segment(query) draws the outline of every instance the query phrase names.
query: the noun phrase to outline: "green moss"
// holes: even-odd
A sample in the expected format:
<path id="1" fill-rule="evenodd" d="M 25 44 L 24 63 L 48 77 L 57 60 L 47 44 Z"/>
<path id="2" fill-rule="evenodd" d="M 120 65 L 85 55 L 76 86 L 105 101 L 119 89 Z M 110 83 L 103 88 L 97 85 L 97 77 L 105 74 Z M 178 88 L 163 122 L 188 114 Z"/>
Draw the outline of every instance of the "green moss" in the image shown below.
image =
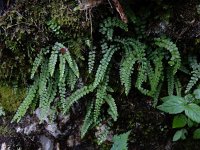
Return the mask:
<path id="1" fill-rule="evenodd" d="M 0 85 L 0 104 L 4 109 L 5 111 L 10 112 L 15 112 L 24 98 L 25 96 L 25 91 L 27 91 L 23 88 L 16 89 L 10 86 L 3 85 L 5 86 Z"/>
<path id="2" fill-rule="evenodd" d="M 12 136 L 14 134 L 12 130 L 7 126 L 3 125 L 1 125 L 0 128 L 0 136 Z"/>

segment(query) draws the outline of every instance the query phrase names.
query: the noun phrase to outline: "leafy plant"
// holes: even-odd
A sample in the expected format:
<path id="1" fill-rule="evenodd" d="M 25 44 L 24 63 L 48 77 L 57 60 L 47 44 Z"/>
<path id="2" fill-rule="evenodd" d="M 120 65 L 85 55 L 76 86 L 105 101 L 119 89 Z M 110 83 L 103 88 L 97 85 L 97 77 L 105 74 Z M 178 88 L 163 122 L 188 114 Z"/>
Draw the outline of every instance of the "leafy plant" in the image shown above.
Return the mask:
<path id="1" fill-rule="evenodd" d="M 198 94 L 199 89 L 195 89 L 193 93 L 194 94 L 189 94 L 184 97 L 176 96 L 168 96 L 161 99 L 165 102 L 163 104 L 158 106 L 157 108 L 161 110 L 170 114 L 178 114 L 174 118 L 172 126 L 174 128 L 181 128 L 186 127 L 187 124 L 189 126 L 187 127 L 192 127 L 195 123 L 198 124 L 200 123 L 200 107 L 198 104 L 199 99 Z M 187 129 L 181 129 L 176 132 L 173 138 L 173 141 L 176 141 L 180 139 L 186 139 Z M 198 138 L 198 130 L 196 131 L 195 129 L 193 137 L 196 138 L 194 139 Z M 180 114 L 180 113 L 184 112 L 184 114 Z"/>
<path id="2" fill-rule="evenodd" d="M 127 132 L 119 135 L 115 135 L 113 138 L 113 144 L 111 150 L 128 150 L 128 145 L 127 141 L 128 143 L 128 138 L 130 134 L 131 131 L 129 131 Z"/>

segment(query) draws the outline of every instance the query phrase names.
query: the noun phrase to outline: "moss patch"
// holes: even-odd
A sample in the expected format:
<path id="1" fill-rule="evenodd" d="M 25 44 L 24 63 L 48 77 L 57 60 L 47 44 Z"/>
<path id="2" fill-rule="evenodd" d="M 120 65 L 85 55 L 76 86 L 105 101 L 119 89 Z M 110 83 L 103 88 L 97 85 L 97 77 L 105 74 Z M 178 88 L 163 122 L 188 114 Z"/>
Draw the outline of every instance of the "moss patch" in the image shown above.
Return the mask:
<path id="1" fill-rule="evenodd" d="M 4 109 L 5 111 L 10 112 L 15 112 L 24 98 L 25 97 L 26 89 L 24 88 L 17 88 L 17 89 L 10 86 L 6 86 L 6 85 L 4 86 L 0 85 L 0 104 Z"/>

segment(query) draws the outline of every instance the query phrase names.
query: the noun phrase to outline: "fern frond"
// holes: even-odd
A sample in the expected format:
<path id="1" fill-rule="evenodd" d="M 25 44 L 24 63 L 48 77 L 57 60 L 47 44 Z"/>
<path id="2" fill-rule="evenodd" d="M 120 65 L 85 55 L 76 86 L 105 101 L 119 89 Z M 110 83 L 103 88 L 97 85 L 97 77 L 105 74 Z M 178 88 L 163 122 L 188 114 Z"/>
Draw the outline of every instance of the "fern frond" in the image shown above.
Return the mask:
<path id="1" fill-rule="evenodd" d="M 126 54 L 122 60 L 120 64 L 120 74 L 121 84 L 124 85 L 125 89 L 125 93 L 127 96 L 131 88 L 131 74 L 134 68 L 133 67 L 136 61 L 135 54 L 134 56 L 133 52 L 130 52 Z"/>
<path id="2" fill-rule="evenodd" d="M 74 90 L 74 88 L 78 78 L 77 77 L 71 69 L 69 69 L 68 75 L 67 82 L 71 90 Z"/>
<path id="3" fill-rule="evenodd" d="M 109 94 L 107 94 L 105 98 L 106 101 L 109 106 L 109 110 L 108 113 L 110 114 L 114 121 L 116 121 L 118 117 L 118 113 L 116 104 L 114 98 Z"/>
<path id="4" fill-rule="evenodd" d="M 149 81 L 151 88 L 151 89 L 148 94 L 149 96 L 154 97 L 158 91 L 157 89 L 160 82 L 161 82 L 163 75 L 163 69 L 162 58 L 164 57 L 160 56 L 162 57 L 158 57 L 153 60 L 153 61 L 155 68 L 155 69 L 152 68 L 149 62 L 148 64 L 148 68 L 149 72 L 148 70 Z"/>
<path id="5" fill-rule="evenodd" d="M 89 86 L 84 86 L 80 89 L 79 89 L 70 95 L 65 101 L 61 102 L 62 104 L 62 108 L 63 108 L 62 112 L 64 113 L 68 112 L 70 108 L 73 104 L 75 102 L 79 100 L 79 99 L 93 91 L 94 89 L 93 85 L 87 85 Z"/>
<path id="6" fill-rule="evenodd" d="M 143 88 L 142 85 L 143 83 L 147 81 L 147 75 L 148 69 L 147 64 L 147 60 L 144 59 L 144 61 L 142 61 L 140 65 L 139 65 L 137 78 L 135 86 L 139 91 L 145 95 L 147 95 L 148 92 L 149 94 L 149 90 Z"/>
<path id="7" fill-rule="evenodd" d="M 65 59 L 62 54 L 59 54 L 59 62 L 60 60 L 59 65 L 59 73 L 60 71 L 59 77 L 60 82 L 63 78 L 65 71 L 66 60 Z"/>
<path id="8" fill-rule="evenodd" d="M 33 63 L 33 66 L 31 72 L 31 78 L 32 80 L 38 68 L 41 64 L 43 59 L 43 51 L 41 50 L 35 59 Z"/>
<path id="9" fill-rule="evenodd" d="M 52 49 L 50 59 L 49 57 L 48 69 L 51 76 L 52 77 L 54 73 L 56 62 L 57 64 L 58 53 L 58 49 L 56 45 L 54 45 L 54 47 Z"/>
<path id="10" fill-rule="evenodd" d="M 94 67 L 95 61 L 95 51 L 93 50 L 89 52 L 88 65 L 90 75 Z"/>
<path id="11" fill-rule="evenodd" d="M 168 39 L 162 38 L 156 38 L 155 40 L 155 44 L 160 47 L 163 48 L 164 48 L 170 52 L 171 56 L 170 61 L 168 61 L 168 63 L 171 67 L 172 65 L 174 69 L 173 68 L 173 73 L 174 75 L 177 71 L 177 69 L 179 69 L 181 65 L 181 59 L 180 54 L 178 50 L 178 49 L 175 44 Z"/>
<path id="12" fill-rule="evenodd" d="M 96 88 L 102 80 L 103 80 L 106 73 L 107 68 L 110 61 L 115 51 L 116 52 L 118 49 L 118 47 L 116 47 L 112 45 L 111 45 L 109 49 L 107 51 L 103 56 L 102 61 L 101 59 L 100 64 L 95 75 L 95 79 L 93 83 L 93 87 Z"/>
<path id="13" fill-rule="evenodd" d="M 28 109 L 32 103 L 32 102 L 34 99 L 36 95 L 36 92 L 38 88 L 38 80 L 36 80 L 33 85 L 32 85 L 28 91 L 27 95 L 23 102 L 21 104 L 17 111 L 12 120 L 12 122 L 15 121 L 19 122 L 20 120 L 25 114 Z"/>
<path id="14" fill-rule="evenodd" d="M 185 93 L 188 93 L 192 88 L 196 83 L 197 85 L 197 83 L 200 78 L 200 64 L 199 67 L 197 70 L 194 70 L 191 72 L 192 74 L 191 78 L 186 88 Z"/>
<path id="15" fill-rule="evenodd" d="M 49 109 L 48 110 L 49 106 L 49 101 L 48 103 L 49 99 L 50 93 L 48 93 L 47 89 L 43 89 L 43 91 L 40 96 L 39 100 L 39 104 L 40 112 L 39 118 L 41 122 L 47 118 L 48 113 Z"/>
<path id="16" fill-rule="evenodd" d="M 173 95 L 175 82 L 174 79 L 173 71 L 170 67 L 167 72 L 167 76 L 168 90 L 168 95 Z"/>
<path id="17" fill-rule="evenodd" d="M 186 88 L 185 93 L 188 93 L 192 88 L 196 83 L 197 85 L 198 80 L 199 82 L 200 76 L 200 63 L 197 62 L 197 57 L 189 57 L 189 62 L 192 69 L 191 76 L 191 78 Z"/>
<path id="18" fill-rule="evenodd" d="M 99 85 L 99 87 L 97 89 L 96 98 L 95 102 L 95 106 L 93 116 L 94 123 L 96 123 L 98 119 L 98 118 L 100 115 L 101 106 L 102 106 L 105 101 L 106 90 L 107 86 L 105 85 Z"/>
<path id="19" fill-rule="evenodd" d="M 48 68 L 47 64 L 48 65 L 47 61 L 46 60 L 42 65 L 41 68 L 41 70 L 39 78 L 39 88 L 38 92 L 40 96 L 41 94 L 42 93 L 44 89 L 46 89 L 48 77 L 49 77 Z"/>
<path id="20" fill-rule="evenodd" d="M 88 106 L 86 115 L 84 121 L 84 122 L 81 128 L 81 138 L 83 138 L 87 132 L 90 126 L 91 126 L 93 122 L 93 118 L 92 115 L 93 117 L 92 113 L 93 103 L 92 103 Z"/>
<path id="21" fill-rule="evenodd" d="M 128 27 L 127 24 L 126 24 L 121 20 L 117 18 L 112 18 L 108 17 L 110 18 L 105 19 L 103 23 L 101 24 L 100 25 L 100 31 L 108 40 L 112 40 L 113 36 L 114 29 L 112 28 L 117 27 L 123 29 L 124 31 L 128 31 Z"/>
<path id="22" fill-rule="evenodd" d="M 65 101 L 66 88 L 65 79 L 61 79 L 63 80 L 59 81 L 58 85 L 60 98 L 61 102 Z"/>

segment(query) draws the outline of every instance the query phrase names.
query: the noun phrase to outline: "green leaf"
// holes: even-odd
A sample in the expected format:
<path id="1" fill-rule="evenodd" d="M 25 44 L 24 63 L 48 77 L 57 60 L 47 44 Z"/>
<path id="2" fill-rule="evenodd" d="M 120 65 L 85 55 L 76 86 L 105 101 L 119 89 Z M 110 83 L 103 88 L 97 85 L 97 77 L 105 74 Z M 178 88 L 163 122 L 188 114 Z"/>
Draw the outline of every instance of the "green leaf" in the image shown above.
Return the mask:
<path id="1" fill-rule="evenodd" d="M 163 98 L 164 103 L 163 104 L 158 106 L 157 108 L 160 110 L 170 114 L 177 114 L 183 112 L 185 108 L 186 103 L 182 97 L 176 96 L 168 96 Z"/>
<path id="2" fill-rule="evenodd" d="M 192 120 L 198 123 L 200 123 L 200 107 L 198 105 L 191 103 L 192 104 L 187 104 L 189 105 L 185 106 L 185 114 Z"/>
<path id="3" fill-rule="evenodd" d="M 185 133 L 186 134 L 187 134 L 187 130 L 186 129 L 182 129 L 177 131 L 176 132 L 173 137 L 173 141 L 177 141 L 181 139 L 184 139 L 182 140 L 186 139 Z"/>
<path id="4" fill-rule="evenodd" d="M 200 89 L 195 89 L 197 90 L 194 90 L 193 94 L 194 94 L 196 99 L 200 99 Z"/>
<path id="5" fill-rule="evenodd" d="M 127 145 L 128 137 L 131 131 L 129 131 L 127 132 L 119 135 L 115 135 L 113 138 L 113 142 L 114 142 L 112 147 L 111 150 L 128 150 L 127 146 L 128 144 Z"/>
<path id="6" fill-rule="evenodd" d="M 193 133 L 193 138 L 196 139 L 200 139 L 200 128 L 198 129 L 196 129 Z"/>
<path id="7" fill-rule="evenodd" d="M 179 115 L 177 115 L 174 117 L 172 127 L 175 128 L 180 128 L 184 127 L 187 123 L 187 119 L 185 115 L 181 114 Z"/>

